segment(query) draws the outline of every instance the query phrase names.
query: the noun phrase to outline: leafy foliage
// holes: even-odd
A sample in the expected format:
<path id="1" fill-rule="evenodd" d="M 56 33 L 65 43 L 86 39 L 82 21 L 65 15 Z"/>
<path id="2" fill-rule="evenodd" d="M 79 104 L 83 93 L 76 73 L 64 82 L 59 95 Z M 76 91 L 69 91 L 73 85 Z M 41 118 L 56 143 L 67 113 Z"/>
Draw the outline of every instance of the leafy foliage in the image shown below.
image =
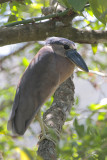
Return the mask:
<path id="1" fill-rule="evenodd" d="M 94 110 L 90 112 L 90 116 L 85 120 L 85 124 L 79 124 L 79 120 L 77 115 L 76 118 L 74 121 L 72 126 L 66 126 L 68 127 L 64 129 L 64 132 L 61 138 L 62 144 L 59 144 L 58 151 L 60 154 L 60 158 L 66 160 L 78 160 L 82 159 L 95 160 L 104 160 L 107 158 L 106 153 L 107 149 L 107 136 L 106 138 L 107 132 L 107 127 L 106 120 L 107 114 L 103 114 L 103 119 L 99 119 L 100 113 L 101 115 L 100 109 L 95 110 L 93 109 Z M 93 118 L 96 113 L 98 114 L 96 121 L 97 122 L 93 121 Z M 65 139 L 65 137 L 67 134 L 67 139 Z M 72 115 L 72 111 L 71 109 L 71 113 Z"/>
<path id="2" fill-rule="evenodd" d="M 101 0 L 96 0 L 92 1 L 94 0 L 89 0 L 89 3 L 88 2 L 88 0 L 80 0 L 82 1 L 78 0 L 58 0 L 59 2 L 59 3 L 68 8 L 71 8 L 75 10 L 76 11 L 83 11 L 84 7 L 87 7 L 86 3 L 87 5 L 87 3 L 89 4 L 90 4 L 93 14 L 95 15 L 97 19 L 101 21 L 102 23 L 106 24 L 107 20 L 107 1 L 105 0 L 99 1 Z"/>
<path id="3" fill-rule="evenodd" d="M 102 1 L 98 0 L 93 0 L 95 1 L 91 0 L 90 0 L 90 4 L 93 12 L 96 17 L 97 19 L 98 17 L 98 21 L 99 19 L 102 23 L 106 24 L 107 20 L 107 1 L 105 0 L 100 0 Z"/>
<path id="4" fill-rule="evenodd" d="M 76 0 L 58 0 L 59 2 L 60 3 L 66 7 L 68 8 L 72 8 L 77 11 L 80 11 L 84 8 L 85 4 L 89 1 L 87 0 L 80 0 L 82 1 Z"/>

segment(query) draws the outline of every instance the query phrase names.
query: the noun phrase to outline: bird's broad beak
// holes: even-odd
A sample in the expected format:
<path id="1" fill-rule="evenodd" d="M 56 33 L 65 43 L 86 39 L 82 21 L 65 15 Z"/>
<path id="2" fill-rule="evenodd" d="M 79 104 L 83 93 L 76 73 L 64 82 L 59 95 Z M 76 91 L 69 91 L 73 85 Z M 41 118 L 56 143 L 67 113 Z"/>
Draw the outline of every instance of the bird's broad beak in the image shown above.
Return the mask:
<path id="1" fill-rule="evenodd" d="M 77 53 L 76 49 L 73 49 L 66 51 L 66 55 L 69 60 L 70 60 L 77 66 L 81 69 L 87 72 L 89 72 L 88 68 L 85 62 L 78 52 Z"/>

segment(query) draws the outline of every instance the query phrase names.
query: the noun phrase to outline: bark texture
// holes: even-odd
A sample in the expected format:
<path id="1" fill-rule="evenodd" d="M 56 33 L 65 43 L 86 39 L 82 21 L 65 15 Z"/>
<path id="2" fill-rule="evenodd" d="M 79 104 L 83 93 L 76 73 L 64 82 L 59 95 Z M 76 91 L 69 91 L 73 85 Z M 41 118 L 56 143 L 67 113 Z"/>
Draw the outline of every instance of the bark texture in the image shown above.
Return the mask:
<path id="1" fill-rule="evenodd" d="M 74 77 L 67 79 L 64 83 L 60 85 L 60 86 L 56 91 L 54 95 L 54 100 L 50 108 L 44 114 L 43 118 L 46 125 L 52 128 L 54 129 L 52 130 L 58 130 L 60 134 L 61 132 L 61 131 L 65 121 L 66 121 L 66 118 L 69 113 L 72 106 L 74 102 L 74 85 L 72 79 Z M 43 160 L 57 160 L 57 156 L 55 148 L 55 144 L 50 140 L 44 139 L 39 143 L 38 154 L 39 156 L 43 158 Z M 59 139 L 60 138 L 56 137 L 56 141 L 58 144 Z"/>

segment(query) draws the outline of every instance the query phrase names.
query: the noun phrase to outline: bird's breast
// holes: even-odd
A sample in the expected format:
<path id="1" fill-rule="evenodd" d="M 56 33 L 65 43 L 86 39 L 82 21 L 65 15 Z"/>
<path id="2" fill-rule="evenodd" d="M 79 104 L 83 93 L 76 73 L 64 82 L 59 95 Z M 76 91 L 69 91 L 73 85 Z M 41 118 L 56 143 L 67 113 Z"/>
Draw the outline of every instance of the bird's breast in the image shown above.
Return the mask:
<path id="1" fill-rule="evenodd" d="M 57 55 L 56 62 L 57 60 L 56 66 L 57 64 L 57 70 L 59 73 L 59 83 L 61 84 L 62 83 L 71 76 L 73 72 L 75 67 L 74 63 L 73 63 L 70 61 L 65 57 L 64 57 Z"/>

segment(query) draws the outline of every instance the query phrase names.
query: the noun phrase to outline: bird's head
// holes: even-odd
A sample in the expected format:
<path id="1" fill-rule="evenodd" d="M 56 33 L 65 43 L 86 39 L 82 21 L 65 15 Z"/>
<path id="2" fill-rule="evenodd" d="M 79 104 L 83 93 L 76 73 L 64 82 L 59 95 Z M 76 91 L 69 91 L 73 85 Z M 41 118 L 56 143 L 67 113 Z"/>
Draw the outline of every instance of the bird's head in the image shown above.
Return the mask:
<path id="1" fill-rule="evenodd" d="M 71 61 L 77 66 L 83 70 L 87 72 L 89 71 L 87 66 L 83 59 L 78 52 L 77 53 L 76 47 L 74 42 L 69 40 L 65 38 L 57 37 L 51 37 L 47 39 L 46 40 L 46 45 L 50 45 L 53 49 L 56 54 L 66 57 Z"/>

